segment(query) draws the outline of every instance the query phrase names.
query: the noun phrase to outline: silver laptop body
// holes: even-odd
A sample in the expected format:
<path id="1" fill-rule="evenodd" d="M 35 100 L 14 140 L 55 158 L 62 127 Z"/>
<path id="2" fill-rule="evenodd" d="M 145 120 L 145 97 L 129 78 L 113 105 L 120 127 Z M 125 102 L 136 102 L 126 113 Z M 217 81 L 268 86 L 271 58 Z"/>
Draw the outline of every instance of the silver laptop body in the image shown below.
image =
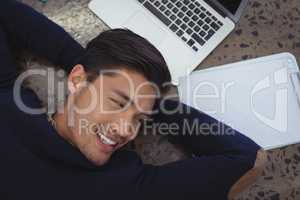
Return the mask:
<path id="1" fill-rule="evenodd" d="M 178 83 L 178 77 L 187 75 L 199 65 L 230 33 L 234 28 L 249 0 L 92 0 L 88 7 L 111 28 L 127 28 L 147 39 L 158 48 L 165 58 L 171 73 L 173 83 Z"/>

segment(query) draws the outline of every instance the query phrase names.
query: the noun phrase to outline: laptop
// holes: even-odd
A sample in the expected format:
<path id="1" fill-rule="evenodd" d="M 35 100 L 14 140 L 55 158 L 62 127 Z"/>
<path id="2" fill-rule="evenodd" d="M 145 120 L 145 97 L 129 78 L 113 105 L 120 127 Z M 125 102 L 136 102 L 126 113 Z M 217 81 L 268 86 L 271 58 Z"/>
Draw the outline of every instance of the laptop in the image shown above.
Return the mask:
<path id="1" fill-rule="evenodd" d="M 142 36 L 152 43 L 163 55 L 169 67 L 173 83 L 177 85 L 179 77 L 187 75 L 195 69 L 230 33 L 234 28 L 247 4 L 249 0 L 108 0 L 92 0 L 88 7 L 111 28 L 127 28 Z"/>

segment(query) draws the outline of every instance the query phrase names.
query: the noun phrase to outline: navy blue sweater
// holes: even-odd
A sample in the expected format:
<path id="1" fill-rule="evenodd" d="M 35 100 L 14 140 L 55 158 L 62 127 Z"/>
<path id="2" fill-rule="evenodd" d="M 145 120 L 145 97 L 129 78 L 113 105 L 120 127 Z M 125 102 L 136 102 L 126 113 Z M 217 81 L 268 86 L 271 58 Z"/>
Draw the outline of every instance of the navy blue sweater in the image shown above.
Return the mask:
<path id="1" fill-rule="evenodd" d="M 77 149 L 61 138 L 53 127 L 48 123 L 46 114 L 33 115 L 25 113 L 18 108 L 13 97 L 13 86 L 17 76 L 16 64 L 11 55 L 10 42 L 14 43 L 21 49 L 26 49 L 39 56 L 44 58 L 68 71 L 76 64 L 76 59 L 84 52 L 83 48 L 60 27 L 24 4 L 11 0 L 1 0 L 0 11 L 0 101 L 1 118 L 0 127 L 1 132 L 0 147 L 0 199 L 6 200 L 23 199 L 103 199 L 118 200 L 122 198 L 127 199 L 167 199 L 177 200 L 182 199 L 225 200 L 231 186 L 244 174 L 253 167 L 256 158 L 256 154 L 260 147 L 248 138 L 235 130 L 235 135 L 198 134 L 196 129 L 194 134 L 184 135 L 169 135 L 170 141 L 182 145 L 196 156 L 188 159 L 159 166 L 144 164 L 135 152 L 127 150 L 120 150 L 115 153 L 107 164 L 100 167 L 95 166 L 86 159 Z M 183 134 L 184 122 L 192 123 L 196 118 L 201 123 L 213 124 L 218 123 L 224 127 L 224 131 L 230 128 L 207 115 L 190 107 L 191 112 L 167 114 L 161 112 L 153 116 L 154 122 L 178 123 Z M 22 98 L 27 106 L 38 108 L 42 107 L 41 103 L 34 92 L 29 89 L 22 88 Z M 172 109 L 179 104 L 184 109 L 188 109 L 188 106 L 176 101 L 167 100 L 166 105 L 167 109 Z"/>

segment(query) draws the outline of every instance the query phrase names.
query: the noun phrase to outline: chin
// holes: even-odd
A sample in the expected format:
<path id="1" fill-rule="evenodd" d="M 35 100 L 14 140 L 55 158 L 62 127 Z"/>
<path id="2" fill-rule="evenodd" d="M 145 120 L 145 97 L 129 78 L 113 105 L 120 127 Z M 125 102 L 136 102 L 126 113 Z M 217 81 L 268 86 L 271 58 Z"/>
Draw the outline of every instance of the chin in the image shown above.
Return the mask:
<path id="1" fill-rule="evenodd" d="M 89 150 L 85 148 L 79 148 L 80 152 L 84 155 L 85 158 L 93 164 L 97 166 L 101 166 L 107 163 L 109 160 L 111 156 L 111 154 L 109 153 L 105 153 L 98 151 L 93 150 L 95 149 L 90 150 L 92 149 Z"/>

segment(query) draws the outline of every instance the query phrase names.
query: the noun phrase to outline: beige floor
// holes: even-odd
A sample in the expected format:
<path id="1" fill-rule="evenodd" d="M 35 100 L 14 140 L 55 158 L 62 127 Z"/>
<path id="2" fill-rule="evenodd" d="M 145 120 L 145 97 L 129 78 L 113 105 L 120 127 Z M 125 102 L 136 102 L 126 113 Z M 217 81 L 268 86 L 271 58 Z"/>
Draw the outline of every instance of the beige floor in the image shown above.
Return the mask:
<path id="1" fill-rule="evenodd" d="M 246 59 L 253 58 L 279 52 L 290 52 L 294 54 L 300 63 L 300 0 L 250 0 L 249 5 L 234 32 L 197 68 L 200 69 L 241 60 Z M 255 184 L 240 195 L 239 200 L 274 200 L 278 199 L 287 200 L 300 200 L 300 145 L 294 145 L 285 148 L 269 151 L 268 160 L 268 164 L 264 171 L 263 175 Z M 92 38 L 107 27 L 88 10 L 87 6 L 88 0 L 62 0 L 58 1 L 50 0 L 45 4 L 41 3 L 37 0 L 24 0 L 22 1 L 44 13 L 50 18 L 61 25 L 77 39 L 80 43 L 84 45 Z M 141 136 L 136 140 L 135 147 L 140 154 L 145 162 L 159 165 L 168 162 L 184 158 L 184 153 L 167 142 L 165 138 L 156 136 Z M 39 95 L 41 99 L 45 99 L 45 92 L 41 86 L 44 83 L 40 80 L 32 85 Z M 36 62 L 28 62 L 29 65 L 36 65 Z"/>

